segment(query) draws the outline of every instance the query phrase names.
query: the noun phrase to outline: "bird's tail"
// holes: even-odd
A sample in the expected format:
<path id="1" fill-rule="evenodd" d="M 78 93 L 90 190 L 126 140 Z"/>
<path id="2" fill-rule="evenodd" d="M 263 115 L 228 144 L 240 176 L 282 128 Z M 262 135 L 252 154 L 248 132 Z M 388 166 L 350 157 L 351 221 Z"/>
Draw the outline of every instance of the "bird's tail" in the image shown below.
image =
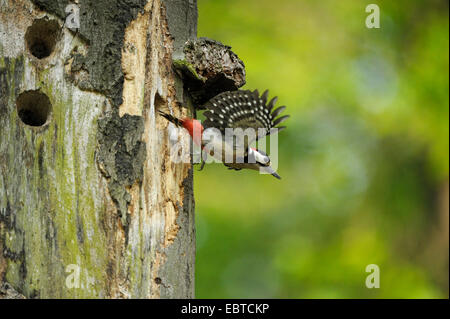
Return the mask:
<path id="1" fill-rule="evenodd" d="M 183 126 L 183 121 L 169 114 L 163 112 L 159 110 L 158 109 L 159 114 L 175 125 L 179 127 Z"/>

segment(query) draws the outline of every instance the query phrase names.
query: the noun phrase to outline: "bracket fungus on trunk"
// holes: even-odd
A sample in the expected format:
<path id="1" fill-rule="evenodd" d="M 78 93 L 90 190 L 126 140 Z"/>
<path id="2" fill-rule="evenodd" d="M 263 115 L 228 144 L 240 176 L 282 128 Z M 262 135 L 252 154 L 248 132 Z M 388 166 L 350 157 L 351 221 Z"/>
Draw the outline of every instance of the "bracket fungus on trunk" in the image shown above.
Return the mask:
<path id="1" fill-rule="evenodd" d="M 184 84 L 191 95 L 194 103 L 197 109 L 203 109 L 202 105 L 215 96 L 223 92 L 236 90 L 245 85 L 246 81 L 245 65 L 231 49 L 231 47 L 214 40 L 206 38 L 200 38 L 195 40 L 191 40 L 186 43 L 183 49 L 184 55 L 184 59 L 175 59 L 173 62 L 175 68 L 183 78 Z"/>

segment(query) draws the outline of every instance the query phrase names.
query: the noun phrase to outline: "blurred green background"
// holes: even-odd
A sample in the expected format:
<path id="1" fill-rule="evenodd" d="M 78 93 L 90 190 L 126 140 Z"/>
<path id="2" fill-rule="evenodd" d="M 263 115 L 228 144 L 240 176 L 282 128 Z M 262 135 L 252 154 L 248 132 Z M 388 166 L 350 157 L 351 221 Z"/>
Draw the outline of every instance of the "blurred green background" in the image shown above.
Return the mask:
<path id="1" fill-rule="evenodd" d="M 247 84 L 244 89 L 270 89 L 270 96 L 279 96 L 278 105 L 287 105 L 291 116 L 279 138 L 279 174 L 284 178 L 280 181 L 253 171 L 228 171 L 222 164 L 210 164 L 194 175 L 197 229 L 196 298 L 448 298 L 449 206 L 449 34 L 448 1 L 386 1 L 228 0 L 199 0 L 199 36 L 210 37 L 231 46 L 246 64 Z M 367 29 L 365 6 L 376 2 L 381 8 L 381 29 Z M 367 264 L 377 264 L 380 268 L 380 289 L 366 289 Z"/>

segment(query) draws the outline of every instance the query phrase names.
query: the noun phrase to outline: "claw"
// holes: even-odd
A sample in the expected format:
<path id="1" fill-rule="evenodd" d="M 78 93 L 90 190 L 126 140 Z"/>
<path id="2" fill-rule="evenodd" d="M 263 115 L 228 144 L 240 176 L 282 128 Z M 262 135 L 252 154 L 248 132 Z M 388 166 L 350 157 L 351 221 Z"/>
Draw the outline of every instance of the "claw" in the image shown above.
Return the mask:
<path id="1" fill-rule="evenodd" d="M 201 166 L 199 170 L 200 171 L 202 171 L 206 163 L 207 153 L 203 151 L 202 150 L 201 162 Z"/>

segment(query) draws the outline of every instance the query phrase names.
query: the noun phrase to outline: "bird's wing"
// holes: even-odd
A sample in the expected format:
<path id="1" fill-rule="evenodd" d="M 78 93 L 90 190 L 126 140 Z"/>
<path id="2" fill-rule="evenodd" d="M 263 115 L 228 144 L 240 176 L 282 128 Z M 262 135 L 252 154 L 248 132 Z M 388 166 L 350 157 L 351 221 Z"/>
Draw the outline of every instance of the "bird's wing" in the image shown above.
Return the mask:
<path id="1" fill-rule="evenodd" d="M 242 129 L 243 132 L 236 130 L 233 145 L 243 147 L 246 151 L 250 144 L 256 140 L 272 133 L 287 128 L 284 126 L 276 127 L 281 123 L 287 119 L 289 115 L 278 117 L 286 108 L 284 105 L 273 110 L 278 97 L 275 97 L 268 103 L 268 89 L 260 96 L 258 90 L 252 92 L 248 90 L 239 90 L 221 93 L 210 100 L 205 105 L 206 111 L 203 113 L 206 119 L 203 123 L 205 128 L 215 128 L 219 130 L 225 138 L 227 128 L 236 129 Z M 251 130 L 254 134 L 248 134 Z"/>

